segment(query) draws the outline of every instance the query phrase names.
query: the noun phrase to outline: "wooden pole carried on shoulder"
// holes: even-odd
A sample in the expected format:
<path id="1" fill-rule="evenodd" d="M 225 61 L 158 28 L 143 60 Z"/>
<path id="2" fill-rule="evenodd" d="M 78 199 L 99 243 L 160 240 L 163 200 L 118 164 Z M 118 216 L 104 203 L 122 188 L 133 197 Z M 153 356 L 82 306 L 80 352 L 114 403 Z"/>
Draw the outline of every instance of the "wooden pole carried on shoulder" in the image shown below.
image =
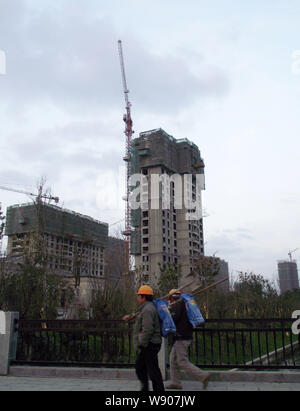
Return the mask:
<path id="1" fill-rule="evenodd" d="M 212 288 L 217 286 L 222 283 L 230 279 L 227 277 L 206 287 L 204 289 L 198 290 L 199 287 L 192 291 L 191 295 L 195 296 L 206 291 L 207 291 Z M 181 287 L 176 290 L 179 291 L 180 291 L 192 284 L 194 281 L 194 280 L 189 283 L 184 285 Z M 138 314 L 139 313 L 135 313 L 131 315 L 130 315 L 126 321 L 130 321 L 134 319 Z M 166 295 L 160 298 L 162 299 L 164 299 L 168 298 L 169 294 Z"/>
<path id="2" fill-rule="evenodd" d="M 138 314 L 138 312 L 137 312 L 135 313 L 134 313 L 128 316 L 124 316 L 127 317 L 129 317 L 124 321 L 130 321 L 134 319 Z M 179 288 L 178 287 L 178 291 L 180 291 L 192 284 L 194 281 L 194 280 L 184 285 Z M 162 297 L 159 298 L 161 299 L 166 299 L 168 296 L 168 294 Z M 124 320 L 124 317 L 123 318 Z"/>
<path id="3" fill-rule="evenodd" d="M 199 287 L 192 291 L 191 295 L 195 296 L 210 289 L 211 288 L 215 287 L 224 282 L 230 279 L 228 278 L 230 277 L 227 277 L 217 282 L 210 285 L 205 288 L 198 291 L 197 291 Z"/>

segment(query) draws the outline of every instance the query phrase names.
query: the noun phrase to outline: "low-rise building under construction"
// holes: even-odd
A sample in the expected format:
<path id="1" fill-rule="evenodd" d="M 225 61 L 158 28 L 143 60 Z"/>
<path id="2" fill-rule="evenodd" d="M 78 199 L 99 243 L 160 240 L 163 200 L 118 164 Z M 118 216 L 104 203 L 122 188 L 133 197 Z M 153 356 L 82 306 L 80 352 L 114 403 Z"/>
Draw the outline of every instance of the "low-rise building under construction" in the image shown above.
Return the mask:
<path id="1" fill-rule="evenodd" d="M 7 254 L 9 258 L 22 256 L 32 245 L 31 238 L 34 233 L 38 233 L 43 242 L 43 251 L 45 255 L 47 267 L 55 273 L 71 279 L 78 288 L 80 301 L 83 306 L 88 305 L 96 282 L 99 287 L 103 286 L 105 279 L 105 269 L 104 252 L 107 245 L 108 233 L 108 224 L 78 213 L 52 205 L 44 203 L 30 203 L 8 207 L 7 212 L 5 233 L 8 237 Z"/>

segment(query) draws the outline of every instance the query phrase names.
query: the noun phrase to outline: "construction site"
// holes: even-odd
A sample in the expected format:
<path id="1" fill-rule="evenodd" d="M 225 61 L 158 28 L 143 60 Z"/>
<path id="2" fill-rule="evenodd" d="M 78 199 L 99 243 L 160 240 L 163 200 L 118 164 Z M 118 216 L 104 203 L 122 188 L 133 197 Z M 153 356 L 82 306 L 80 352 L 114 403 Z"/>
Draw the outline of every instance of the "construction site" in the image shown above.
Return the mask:
<path id="1" fill-rule="evenodd" d="M 88 306 L 92 297 L 92 292 L 95 287 L 95 282 L 103 289 L 105 277 L 104 251 L 107 247 L 108 235 L 108 224 L 96 220 L 84 215 L 49 204 L 43 203 L 38 206 L 34 203 L 8 206 L 7 213 L 5 234 L 8 238 L 7 251 L 7 257 L 17 259 L 23 256 L 25 252 L 30 246 L 30 237 L 32 233 L 39 231 L 42 235 L 44 252 L 47 256 L 47 268 L 56 274 L 70 279 L 76 290 L 77 303 L 83 306 Z"/>
<path id="2" fill-rule="evenodd" d="M 109 228 L 108 224 L 49 203 L 59 203 L 59 198 L 44 194 L 41 186 L 37 194 L 2 186 L 1 189 L 26 194 L 36 199 L 33 203 L 9 206 L 7 210 L 5 232 L 3 233 L 4 219 L 2 215 L 2 226 L 1 242 L 4 233 L 8 238 L 6 255 L 11 258 L 21 257 L 32 232 L 42 233 L 45 243 L 48 268 L 61 275 L 73 279 L 80 301 L 87 305 L 90 300 L 93 286 L 89 282 L 90 278 L 96 279 L 103 286 L 108 276 L 115 284 L 121 281 L 126 289 L 133 289 L 136 285 L 132 275 L 136 269 L 142 272 L 142 282 L 157 286 L 161 273 L 169 264 L 180 269 L 180 284 L 185 282 L 192 271 L 194 262 L 200 255 L 204 256 L 204 232 L 202 215 L 195 219 L 188 220 L 185 215 L 190 210 L 186 204 L 180 210 L 175 207 L 175 183 L 171 177 L 176 174 L 183 182 L 185 174 L 191 176 L 189 188 L 193 202 L 202 204 L 201 191 L 196 190 L 196 176 L 200 174 L 204 178 L 204 162 L 198 147 L 186 138 L 176 139 L 160 128 L 142 132 L 133 140 L 134 130 L 125 71 L 122 42 L 118 40 L 118 47 L 126 112 L 123 117 L 125 125 L 125 151 L 123 159 L 126 166 L 125 197 L 125 211 L 123 239 L 109 241 L 108 232 Z M 130 185 L 130 177 L 136 174 L 142 176 L 148 183 L 153 175 L 164 175 L 170 178 L 168 185 L 160 183 L 157 201 L 158 207 L 151 209 L 152 194 L 150 186 L 141 184 L 141 208 L 131 210 L 130 199 L 134 187 Z M 121 244 L 122 252 L 121 267 L 116 268 L 113 264 L 112 251 Z M 163 203 L 163 197 L 166 191 L 170 194 L 170 204 L 166 208 Z"/>

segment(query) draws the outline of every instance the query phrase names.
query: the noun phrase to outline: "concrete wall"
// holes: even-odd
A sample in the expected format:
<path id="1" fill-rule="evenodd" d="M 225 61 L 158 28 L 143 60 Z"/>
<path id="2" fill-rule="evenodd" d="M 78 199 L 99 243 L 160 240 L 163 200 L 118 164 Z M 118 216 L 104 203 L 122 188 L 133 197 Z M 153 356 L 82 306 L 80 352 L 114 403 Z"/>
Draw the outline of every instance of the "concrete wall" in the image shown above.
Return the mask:
<path id="1" fill-rule="evenodd" d="M 16 355 L 17 343 L 17 334 L 14 329 L 14 321 L 19 318 L 19 314 L 11 312 L 0 312 L 0 375 L 7 375 L 9 370 L 9 365 L 11 360 L 15 359 Z"/>

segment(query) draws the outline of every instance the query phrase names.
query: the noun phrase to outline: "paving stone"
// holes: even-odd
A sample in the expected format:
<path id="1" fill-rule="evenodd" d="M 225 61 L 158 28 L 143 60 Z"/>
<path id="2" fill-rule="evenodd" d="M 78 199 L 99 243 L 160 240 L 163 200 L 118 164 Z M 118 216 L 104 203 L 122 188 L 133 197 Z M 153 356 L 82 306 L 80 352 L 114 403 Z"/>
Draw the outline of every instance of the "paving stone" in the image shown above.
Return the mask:
<path id="1" fill-rule="evenodd" d="M 111 380 L 79 378 L 64 378 L 22 377 L 16 377 L 10 376 L 4 377 L 0 376 L 0 391 L 109 391 L 113 392 L 118 391 L 139 391 L 139 382 L 135 380 L 131 380 L 119 379 Z M 209 382 L 207 389 L 209 391 L 300 391 L 300 383 L 278 383 L 244 382 Z M 202 391 L 202 384 L 194 381 L 183 381 L 183 390 L 176 392 L 193 391 Z"/>

